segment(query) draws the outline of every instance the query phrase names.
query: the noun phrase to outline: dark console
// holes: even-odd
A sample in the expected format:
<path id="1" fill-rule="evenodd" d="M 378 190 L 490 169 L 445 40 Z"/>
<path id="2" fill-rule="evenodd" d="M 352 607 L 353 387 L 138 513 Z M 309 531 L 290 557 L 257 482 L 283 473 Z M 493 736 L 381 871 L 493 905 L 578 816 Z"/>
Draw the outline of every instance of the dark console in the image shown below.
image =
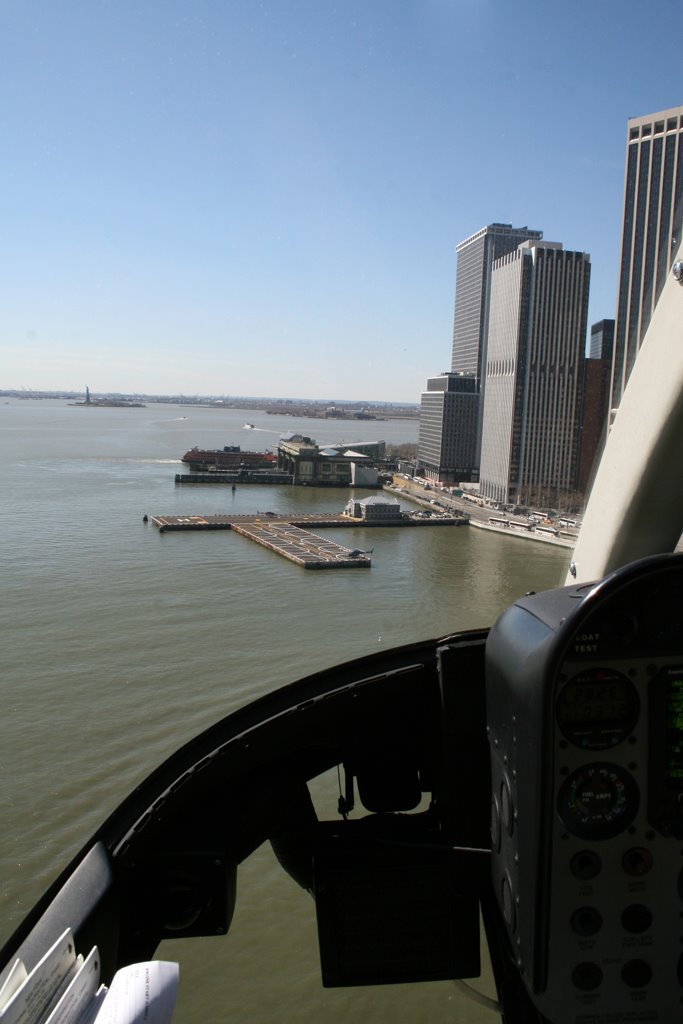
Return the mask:
<path id="1" fill-rule="evenodd" d="M 659 555 L 624 568 L 596 585 L 576 587 L 526 597 L 508 609 L 491 631 L 486 648 L 487 723 L 492 773 L 492 873 L 495 893 L 509 938 L 512 953 L 536 1008 L 554 1024 L 681 1020 L 683 1005 L 683 557 Z"/>

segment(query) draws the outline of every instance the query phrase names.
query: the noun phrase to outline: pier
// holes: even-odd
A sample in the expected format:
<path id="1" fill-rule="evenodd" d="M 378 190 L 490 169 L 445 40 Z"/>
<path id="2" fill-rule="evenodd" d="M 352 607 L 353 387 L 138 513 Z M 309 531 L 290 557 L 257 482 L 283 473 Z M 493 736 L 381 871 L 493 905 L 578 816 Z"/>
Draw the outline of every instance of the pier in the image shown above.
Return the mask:
<path id="1" fill-rule="evenodd" d="M 188 474 L 175 474 L 175 484 L 239 484 L 288 485 L 292 484 L 291 474 L 283 472 L 241 469 L 231 471 L 212 471 L 202 472 L 198 471 Z"/>
<path id="2" fill-rule="evenodd" d="M 308 513 L 290 516 L 267 512 L 245 515 L 222 515 L 152 516 L 148 520 L 162 532 L 220 530 L 231 530 L 269 549 L 306 569 L 367 568 L 372 566 L 370 555 L 364 551 L 347 547 L 311 533 L 310 529 L 362 526 L 402 526 L 457 525 L 464 524 L 466 520 L 456 518 L 423 520 L 407 517 L 397 520 L 380 521 L 371 523 L 337 513 Z"/>
<path id="3" fill-rule="evenodd" d="M 272 523 L 267 521 L 263 523 L 243 524 L 233 524 L 232 529 L 239 534 L 264 546 L 284 557 L 306 568 L 370 568 L 372 559 L 364 552 L 358 551 L 321 538 L 310 532 L 290 523 Z"/>

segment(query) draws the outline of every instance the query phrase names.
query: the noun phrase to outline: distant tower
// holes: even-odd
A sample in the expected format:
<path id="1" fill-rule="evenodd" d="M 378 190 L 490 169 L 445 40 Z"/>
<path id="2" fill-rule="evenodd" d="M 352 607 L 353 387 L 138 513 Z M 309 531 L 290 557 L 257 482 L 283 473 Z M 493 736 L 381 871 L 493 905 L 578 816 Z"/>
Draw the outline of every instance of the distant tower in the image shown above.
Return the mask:
<path id="1" fill-rule="evenodd" d="M 529 241 L 494 264 L 492 276 L 480 473 L 480 491 L 485 497 L 501 502 L 541 502 L 557 505 L 562 494 L 578 489 L 584 359 L 591 262 L 587 253 L 563 250 L 561 244 Z"/>
<path id="2" fill-rule="evenodd" d="M 86 405 L 90 405 L 91 403 L 89 388 L 90 387 L 86 386 L 85 403 Z"/>
<path id="3" fill-rule="evenodd" d="M 683 105 L 656 113 L 630 119 L 628 123 L 620 274 L 619 278 L 614 356 L 612 373 L 610 409 L 617 408 L 648 326 L 655 305 L 681 239 L 683 220 Z"/>
<path id="4" fill-rule="evenodd" d="M 590 345 L 589 353 L 590 359 L 607 360 L 611 363 L 613 358 L 615 322 L 613 319 L 606 319 L 593 324 L 591 328 Z"/>

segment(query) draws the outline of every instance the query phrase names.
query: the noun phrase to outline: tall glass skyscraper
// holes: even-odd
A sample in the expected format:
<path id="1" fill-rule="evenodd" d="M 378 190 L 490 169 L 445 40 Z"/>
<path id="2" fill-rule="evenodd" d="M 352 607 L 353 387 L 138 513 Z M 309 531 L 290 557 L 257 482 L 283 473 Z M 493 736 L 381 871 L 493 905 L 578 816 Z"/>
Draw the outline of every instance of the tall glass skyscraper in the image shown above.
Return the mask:
<path id="1" fill-rule="evenodd" d="M 683 105 L 656 113 L 630 119 L 628 125 L 621 255 L 610 407 L 614 411 L 618 406 L 665 279 L 681 240 L 683 221 Z"/>

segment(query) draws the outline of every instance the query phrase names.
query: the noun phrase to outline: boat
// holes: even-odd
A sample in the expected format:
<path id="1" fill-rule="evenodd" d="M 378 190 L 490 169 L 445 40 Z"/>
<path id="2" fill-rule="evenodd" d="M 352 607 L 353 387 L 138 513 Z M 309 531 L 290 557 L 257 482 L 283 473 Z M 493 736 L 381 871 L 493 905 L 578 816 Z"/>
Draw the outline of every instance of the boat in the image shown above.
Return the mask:
<path id="1" fill-rule="evenodd" d="M 105 983 L 124 965 L 151 959 L 163 939 L 226 935 L 232 923 L 239 865 L 267 839 L 283 869 L 312 896 L 318 927 L 322 984 L 328 987 L 475 978 L 480 974 L 480 928 L 483 924 L 497 990 L 493 1009 L 510 1024 L 651 1020 L 666 1024 L 680 1019 L 681 967 L 680 930 L 683 764 L 683 554 L 673 553 L 683 531 L 683 474 L 678 473 L 683 445 L 683 292 L 673 277 L 665 285 L 608 438 L 564 586 L 518 599 L 491 628 L 472 630 L 380 652 L 311 675 L 245 705 L 180 748 L 132 791 L 77 853 L 0 951 L 0 988 L 18 958 L 31 970 L 70 925 L 81 953 L 97 943 Z M 319 818 L 308 783 L 334 770 L 339 774 L 338 816 Z"/>
<path id="2" fill-rule="evenodd" d="M 277 456 L 270 452 L 264 452 L 242 451 L 239 446 L 226 446 L 221 449 L 201 449 L 195 446 L 189 450 L 182 456 L 181 461 L 190 465 L 191 468 L 204 468 L 210 466 L 220 469 L 258 468 L 273 469 L 277 464 Z"/>
<path id="3" fill-rule="evenodd" d="M 243 429 L 255 429 L 255 428 L 253 423 L 245 423 Z"/>

